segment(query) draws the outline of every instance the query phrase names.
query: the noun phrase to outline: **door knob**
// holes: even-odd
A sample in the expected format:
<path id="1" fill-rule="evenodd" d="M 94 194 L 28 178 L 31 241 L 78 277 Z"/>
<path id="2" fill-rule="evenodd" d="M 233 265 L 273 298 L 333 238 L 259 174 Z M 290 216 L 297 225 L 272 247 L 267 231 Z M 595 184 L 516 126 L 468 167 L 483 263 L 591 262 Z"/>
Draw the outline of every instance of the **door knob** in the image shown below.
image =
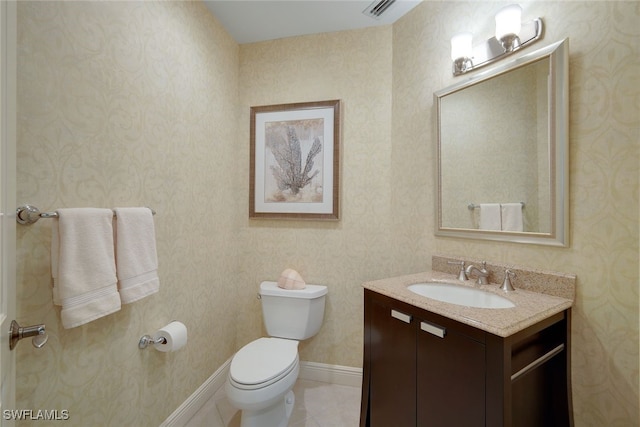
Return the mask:
<path id="1" fill-rule="evenodd" d="M 11 323 L 10 336 L 10 350 L 13 350 L 16 346 L 19 340 L 29 337 L 33 337 L 32 341 L 33 347 L 40 348 L 45 345 L 48 339 L 48 334 L 46 333 L 44 324 L 22 327 L 13 319 Z"/>

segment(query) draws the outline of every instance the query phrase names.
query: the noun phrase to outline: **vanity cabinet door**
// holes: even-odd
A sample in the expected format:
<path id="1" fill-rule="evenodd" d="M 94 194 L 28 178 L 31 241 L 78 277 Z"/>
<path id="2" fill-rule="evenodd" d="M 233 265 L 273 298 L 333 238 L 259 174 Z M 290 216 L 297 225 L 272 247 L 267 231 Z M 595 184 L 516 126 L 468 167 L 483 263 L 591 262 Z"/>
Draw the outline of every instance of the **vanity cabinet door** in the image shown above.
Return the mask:
<path id="1" fill-rule="evenodd" d="M 485 344 L 449 326 L 442 326 L 445 322 L 419 321 L 417 341 L 417 427 L 472 427 L 485 425 Z"/>
<path id="2" fill-rule="evenodd" d="M 411 427 L 416 426 L 416 335 L 415 320 L 412 316 L 401 309 L 395 309 L 376 300 L 371 300 L 372 306 L 371 316 L 370 381 L 370 427 Z"/>

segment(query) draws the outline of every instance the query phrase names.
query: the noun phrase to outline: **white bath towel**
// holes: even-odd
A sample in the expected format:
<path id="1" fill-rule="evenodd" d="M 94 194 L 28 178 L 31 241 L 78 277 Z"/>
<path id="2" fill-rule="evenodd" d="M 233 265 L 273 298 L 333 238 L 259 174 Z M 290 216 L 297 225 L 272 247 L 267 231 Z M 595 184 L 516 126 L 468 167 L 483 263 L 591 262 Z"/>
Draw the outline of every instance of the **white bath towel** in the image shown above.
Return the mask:
<path id="1" fill-rule="evenodd" d="M 502 230 L 507 231 L 523 231 L 523 226 L 522 203 L 503 203 L 501 206 L 502 226 Z"/>
<path id="2" fill-rule="evenodd" d="M 501 209 L 500 204 L 496 203 L 485 203 L 480 205 L 480 224 L 479 228 L 483 230 L 502 230 L 501 219 Z"/>
<path id="3" fill-rule="evenodd" d="M 114 213 L 108 209 L 82 208 L 57 210 L 58 218 L 53 220 L 52 232 L 51 257 L 52 276 L 54 280 L 53 296 L 54 304 L 62 306 L 61 319 L 64 329 L 73 328 L 120 310 L 121 304 L 117 289 L 117 282 L 115 265 L 112 222 Z"/>
<path id="4" fill-rule="evenodd" d="M 148 208 L 115 208 L 116 216 L 116 265 L 120 297 L 123 304 L 132 303 L 154 293 L 158 292 L 159 288 L 158 266 L 154 225 L 152 211 Z"/>

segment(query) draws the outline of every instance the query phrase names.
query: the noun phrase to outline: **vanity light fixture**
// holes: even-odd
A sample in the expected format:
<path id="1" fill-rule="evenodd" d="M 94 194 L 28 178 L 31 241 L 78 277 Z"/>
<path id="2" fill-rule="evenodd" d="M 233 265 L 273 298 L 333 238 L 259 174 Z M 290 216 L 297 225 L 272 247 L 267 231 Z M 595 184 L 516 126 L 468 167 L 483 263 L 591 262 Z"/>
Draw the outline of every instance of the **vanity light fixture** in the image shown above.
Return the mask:
<path id="1" fill-rule="evenodd" d="M 472 33 L 460 33 L 453 36 L 451 40 L 451 55 L 453 62 L 453 75 L 457 76 L 491 63 L 535 42 L 542 37 L 543 23 L 541 17 L 525 23 L 521 23 L 522 8 L 515 3 L 499 10 L 495 17 L 496 25 L 495 36 L 476 46 L 472 45 Z"/>

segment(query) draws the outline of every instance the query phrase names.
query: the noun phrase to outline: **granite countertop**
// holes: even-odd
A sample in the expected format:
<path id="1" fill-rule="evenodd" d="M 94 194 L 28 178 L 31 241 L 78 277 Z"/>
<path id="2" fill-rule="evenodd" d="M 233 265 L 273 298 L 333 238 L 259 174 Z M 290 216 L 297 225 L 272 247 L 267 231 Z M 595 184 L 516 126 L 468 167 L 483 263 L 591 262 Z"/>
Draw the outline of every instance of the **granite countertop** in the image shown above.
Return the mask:
<path id="1" fill-rule="evenodd" d="M 478 286 L 472 279 L 461 283 L 454 275 L 437 271 L 427 272 L 362 283 L 364 288 L 460 322 L 502 337 L 508 337 L 546 318 L 563 311 L 572 306 L 574 300 L 561 297 L 519 289 L 513 292 L 506 293 L 499 289 L 500 285 L 493 283 L 486 285 Z M 516 307 L 510 308 L 492 309 L 463 306 L 442 302 L 415 294 L 407 289 L 409 285 L 430 281 L 437 281 L 453 283 L 462 286 L 474 287 L 503 296 L 514 303 Z"/>

